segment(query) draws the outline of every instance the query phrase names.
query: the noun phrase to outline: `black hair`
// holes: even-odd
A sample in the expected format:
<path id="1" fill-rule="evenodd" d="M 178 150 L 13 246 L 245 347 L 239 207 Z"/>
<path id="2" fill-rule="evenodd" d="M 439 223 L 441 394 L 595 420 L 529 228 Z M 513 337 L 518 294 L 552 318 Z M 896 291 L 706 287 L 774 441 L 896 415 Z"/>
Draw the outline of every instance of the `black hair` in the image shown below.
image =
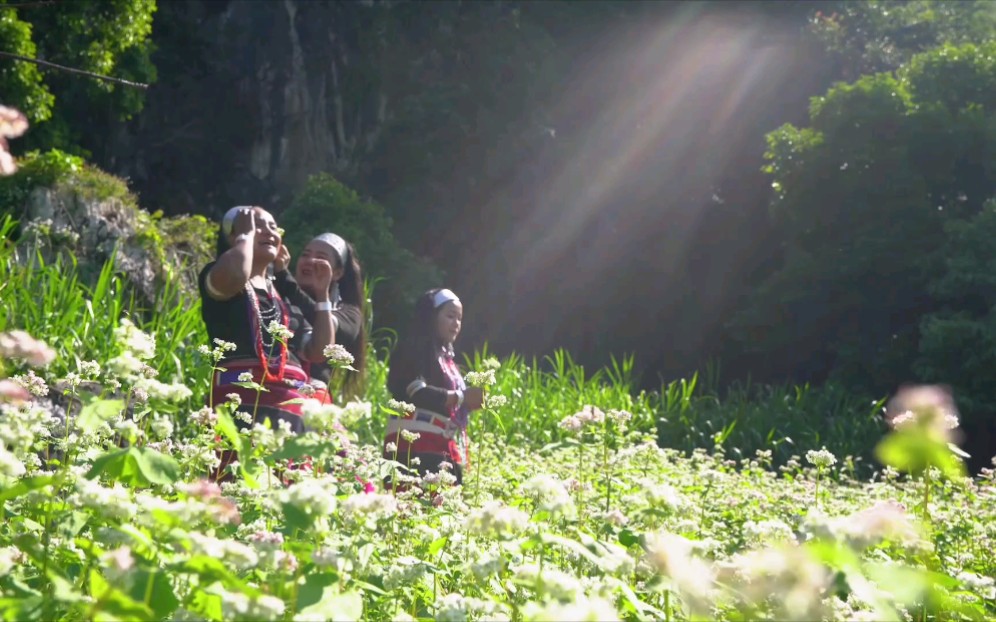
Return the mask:
<path id="1" fill-rule="evenodd" d="M 433 360 L 437 357 L 441 344 L 437 333 L 436 320 L 439 309 L 434 306 L 435 295 L 444 288 L 433 288 L 423 293 L 416 301 L 413 315 L 406 330 L 401 336 L 398 343 L 398 351 L 404 351 L 407 356 L 411 356 L 418 360 L 426 358 Z"/>
<path id="2" fill-rule="evenodd" d="M 357 370 L 349 373 L 344 379 L 343 390 L 347 396 L 356 396 L 362 393 L 366 367 L 367 334 L 366 314 L 362 268 L 352 244 L 347 243 L 347 254 L 349 259 L 343 266 L 343 275 L 338 282 L 340 296 L 342 303 L 352 305 L 359 309 L 361 326 L 356 339 L 350 344 L 345 347 L 354 357 L 353 367 Z M 330 283 L 330 294 L 334 285 Z M 340 264 L 344 263 L 340 257 Z"/>

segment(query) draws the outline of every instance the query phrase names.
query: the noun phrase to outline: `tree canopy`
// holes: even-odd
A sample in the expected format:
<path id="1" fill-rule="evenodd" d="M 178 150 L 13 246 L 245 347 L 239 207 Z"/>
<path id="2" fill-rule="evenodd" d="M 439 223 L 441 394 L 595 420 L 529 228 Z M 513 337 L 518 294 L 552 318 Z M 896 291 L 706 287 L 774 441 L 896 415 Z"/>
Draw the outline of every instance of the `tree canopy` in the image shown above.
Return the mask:
<path id="1" fill-rule="evenodd" d="M 156 0 L 75 0 L 71 2 L 12 2 L 1 0 L 0 8 L 0 51 L 94 73 L 145 83 L 155 79 L 155 69 L 150 60 L 152 23 Z M 142 90 L 68 73 L 9 57 L 0 57 L 0 89 L 5 103 L 21 110 L 32 124 L 32 130 L 23 141 L 23 149 L 42 147 L 82 151 L 81 144 L 100 138 L 93 131 L 96 117 L 118 122 L 142 110 L 145 94 Z"/>

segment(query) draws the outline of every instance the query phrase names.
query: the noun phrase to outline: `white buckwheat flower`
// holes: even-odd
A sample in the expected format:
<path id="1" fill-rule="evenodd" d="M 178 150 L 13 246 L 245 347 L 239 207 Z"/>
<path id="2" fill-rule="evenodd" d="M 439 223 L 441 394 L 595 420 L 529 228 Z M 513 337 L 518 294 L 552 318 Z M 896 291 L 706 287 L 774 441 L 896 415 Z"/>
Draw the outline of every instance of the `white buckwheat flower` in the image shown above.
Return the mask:
<path id="1" fill-rule="evenodd" d="M 833 453 L 832 453 L 824 447 L 820 450 L 809 450 L 806 454 L 806 460 L 811 464 L 819 468 L 828 468 L 836 464 L 837 460 Z"/>
<path id="2" fill-rule="evenodd" d="M 344 367 L 351 366 L 355 360 L 353 355 L 341 344 L 330 344 L 323 349 L 323 357 L 327 360 L 328 364 L 334 367 Z"/>
<path id="3" fill-rule="evenodd" d="M 467 525 L 469 533 L 498 538 L 514 537 L 522 532 L 526 528 L 529 518 L 527 514 L 520 509 L 506 506 L 499 501 L 489 501 L 480 508 L 471 512 L 468 518 Z"/>
<path id="4" fill-rule="evenodd" d="M 285 326 L 278 320 L 272 320 L 266 327 L 267 332 L 271 334 L 276 339 L 282 342 L 286 342 L 293 338 L 294 334 L 290 329 Z"/>
<path id="5" fill-rule="evenodd" d="M 386 407 L 394 411 L 401 413 L 411 413 L 415 411 L 416 407 L 412 404 L 398 400 L 391 399 L 387 401 Z"/>

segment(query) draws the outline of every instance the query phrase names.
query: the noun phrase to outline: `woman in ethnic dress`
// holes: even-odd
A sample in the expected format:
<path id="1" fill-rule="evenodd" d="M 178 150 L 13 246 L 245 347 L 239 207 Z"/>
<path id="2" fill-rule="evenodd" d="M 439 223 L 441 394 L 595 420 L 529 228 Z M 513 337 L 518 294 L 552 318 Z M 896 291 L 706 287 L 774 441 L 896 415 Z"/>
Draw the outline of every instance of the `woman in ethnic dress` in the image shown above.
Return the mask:
<path id="1" fill-rule="evenodd" d="M 343 238 L 333 233 L 323 233 L 309 242 L 298 259 L 293 277 L 288 269 L 291 258 L 286 246 L 282 246 L 274 266 L 274 283 L 279 293 L 293 306 L 298 307 L 307 321 L 311 322 L 316 312 L 330 311 L 334 330 L 334 342 L 343 346 L 353 357 L 352 371 L 347 371 L 342 387 L 346 399 L 357 397 L 362 394 L 365 369 L 366 339 L 363 309 L 364 289 L 362 270 L 354 248 Z M 304 363 L 305 371 L 309 373 L 315 392 L 314 397 L 325 403 L 331 400 L 327 390 L 333 370 L 329 365 Z M 328 262 L 332 267 L 331 284 L 323 289 L 323 284 L 318 281 L 318 262 Z M 323 291 L 329 302 L 315 302 L 322 299 Z"/>
<path id="2" fill-rule="evenodd" d="M 273 429 L 286 424 L 294 433 L 304 430 L 299 403 L 284 403 L 304 396 L 297 390 L 309 380 L 301 362 L 323 363 L 323 348 L 335 342 L 331 312 L 316 310 L 311 323 L 284 301 L 268 277 L 268 268 L 277 258 L 282 241 L 276 222 L 262 207 L 239 206 L 231 209 L 224 215 L 219 233 L 217 258 L 201 271 L 199 279 L 203 318 L 210 340 L 220 339 L 235 344 L 236 348 L 217 364 L 226 371 L 215 372 L 212 382 L 212 397 L 215 404 L 224 402 L 229 393 L 239 394 L 242 404 L 240 410 L 253 416 L 252 422 L 236 420 L 243 428 L 267 419 Z M 313 267 L 316 281 L 326 295 L 317 297 L 319 304 L 328 302 L 327 291 L 332 278 L 332 267 L 328 261 L 316 260 Z M 235 386 L 240 376 L 249 373 L 267 392 Z"/>
<path id="3" fill-rule="evenodd" d="M 407 464 L 409 457 L 419 459 L 415 469 L 422 475 L 439 471 L 442 462 L 451 464 L 458 484 L 462 483 L 463 472 L 468 462 L 467 420 L 469 412 L 479 409 L 483 402 L 483 390 L 478 387 L 466 387 L 454 358 L 453 344 L 462 329 L 463 307 L 458 297 L 448 289 L 433 289 L 424 293 L 417 301 L 413 321 L 391 358 L 388 387 L 395 399 L 413 404 L 417 410 L 403 417 L 390 417 L 385 436 L 385 458 Z M 418 434 L 418 438 L 412 442 L 405 440 L 401 431 Z"/>

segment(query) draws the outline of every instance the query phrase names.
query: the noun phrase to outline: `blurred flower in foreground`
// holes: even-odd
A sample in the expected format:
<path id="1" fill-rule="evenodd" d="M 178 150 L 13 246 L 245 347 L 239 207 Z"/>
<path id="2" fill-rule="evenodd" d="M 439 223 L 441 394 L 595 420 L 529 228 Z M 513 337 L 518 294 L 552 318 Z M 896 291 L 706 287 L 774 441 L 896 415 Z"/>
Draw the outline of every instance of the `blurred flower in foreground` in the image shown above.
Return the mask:
<path id="1" fill-rule="evenodd" d="M 897 430 L 915 428 L 921 429 L 933 438 L 950 442 L 955 440 L 953 431 L 959 426 L 958 412 L 949 388 L 938 385 L 923 385 L 919 386 L 903 386 L 888 404 L 886 418 L 891 427 Z"/>
<path id="2" fill-rule="evenodd" d="M 9 175 L 16 172 L 16 165 L 13 158 L 8 149 L 7 139 L 21 136 L 28 128 L 28 120 L 19 110 L 0 105 L 0 175 Z"/>
<path id="3" fill-rule="evenodd" d="M 24 330 L 14 330 L 9 332 L 0 333 L 0 358 L 9 358 L 22 360 L 34 367 L 42 367 L 52 362 L 56 355 L 55 351 L 45 343 L 34 338 Z"/>
<path id="4" fill-rule="evenodd" d="M 0 380 L 0 402 L 9 401 L 15 402 L 26 401 L 32 398 L 30 393 L 20 385 L 10 380 Z"/>
<path id="5" fill-rule="evenodd" d="M 964 475 L 965 468 L 960 458 L 969 457 L 957 446 L 958 436 L 956 430 L 959 424 L 958 413 L 950 389 L 939 385 L 903 386 L 890 401 L 886 411 L 886 420 L 893 429 L 876 447 L 875 454 L 882 463 L 898 470 L 916 475 L 927 472 L 930 467 L 938 468 L 946 477 L 959 477 Z M 925 488 L 925 495 L 929 493 L 929 488 Z"/>

